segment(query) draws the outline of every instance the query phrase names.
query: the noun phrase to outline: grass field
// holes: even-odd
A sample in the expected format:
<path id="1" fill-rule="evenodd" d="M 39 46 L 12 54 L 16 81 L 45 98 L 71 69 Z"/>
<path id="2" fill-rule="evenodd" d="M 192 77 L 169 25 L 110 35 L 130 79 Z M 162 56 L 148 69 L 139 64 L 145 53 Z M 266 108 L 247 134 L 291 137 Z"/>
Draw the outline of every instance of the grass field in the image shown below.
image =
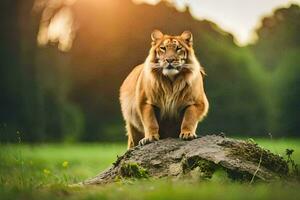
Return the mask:
<path id="1" fill-rule="evenodd" d="M 300 184 L 295 183 L 281 182 L 266 184 L 259 184 L 249 185 L 249 183 L 239 183 L 230 181 L 222 174 L 218 174 L 210 180 L 191 183 L 187 181 L 157 180 L 151 180 L 129 181 L 125 183 L 117 183 L 105 186 L 96 186 L 84 188 L 72 187 L 68 187 L 68 184 L 72 184 L 93 176 L 106 168 L 120 155 L 126 151 L 126 144 L 47 144 L 37 145 L 17 144 L 11 145 L 0 145 L 0 199 L 106 199 L 215 199 L 300 199 Z M 279 154 L 284 155 L 287 148 L 295 150 L 293 157 L 296 163 L 300 163 L 300 139 L 286 139 L 277 140 L 257 139 L 256 141 L 261 146 L 269 149 L 273 152 Z"/>

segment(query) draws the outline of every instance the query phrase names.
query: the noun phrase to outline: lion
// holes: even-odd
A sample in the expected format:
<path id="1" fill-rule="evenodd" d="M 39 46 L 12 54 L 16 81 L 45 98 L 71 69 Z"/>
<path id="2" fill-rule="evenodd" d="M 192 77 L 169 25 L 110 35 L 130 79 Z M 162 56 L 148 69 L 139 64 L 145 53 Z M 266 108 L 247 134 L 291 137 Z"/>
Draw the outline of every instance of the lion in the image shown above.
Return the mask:
<path id="1" fill-rule="evenodd" d="M 144 63 L 135 67 L 124 81 L 120 89 L 120 101 L 123 117 L 125 121 L 128 139 L 128 149 L 138 145 L 144 145 L 160 139 L 171 137 L 178 137 L 184 140 L 191 140 L 197 137 L 196 130 L 198 123 L 208 114 L 209 104 L 204 90 L 203 79 L 205 72 L 196 57 L 193 48 L 193 37 L 191 31 L 185 31 L 179 36 L 164 35 L 160 30 L 154 30 L 151 35 L 152 41 L 149 53 Z"/>

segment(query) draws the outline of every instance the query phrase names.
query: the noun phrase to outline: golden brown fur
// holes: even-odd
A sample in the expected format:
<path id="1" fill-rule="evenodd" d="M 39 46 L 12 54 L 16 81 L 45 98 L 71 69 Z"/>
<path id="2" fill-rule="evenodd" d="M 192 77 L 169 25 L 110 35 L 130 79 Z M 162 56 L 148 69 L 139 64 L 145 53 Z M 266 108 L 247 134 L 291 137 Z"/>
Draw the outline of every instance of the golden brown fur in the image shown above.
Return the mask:
<path id="1" fill-rule="evenodd" d="M 204 91 L 203 82 L 203 77 L 204 71 L 195 56 L 192 44 L 192 34 L 186 30 L 181 36 L 175 36 L 163 35 L 160 31 L 156 30 L 152 34 L 152 46 L 146 61 L 142 64 L 134 68 L 122 84 L 120 91 L 120 99 L 123 116 L 125 120 L 128 138 L 128 148 L 135 146 L 139 143 L 143 145 L 161 138 L 174 137 L 179 137 L 183 139 L 192 139 L 196 137 L 195 132 L 199 121 L 207 114 L 209 105 Z"/>

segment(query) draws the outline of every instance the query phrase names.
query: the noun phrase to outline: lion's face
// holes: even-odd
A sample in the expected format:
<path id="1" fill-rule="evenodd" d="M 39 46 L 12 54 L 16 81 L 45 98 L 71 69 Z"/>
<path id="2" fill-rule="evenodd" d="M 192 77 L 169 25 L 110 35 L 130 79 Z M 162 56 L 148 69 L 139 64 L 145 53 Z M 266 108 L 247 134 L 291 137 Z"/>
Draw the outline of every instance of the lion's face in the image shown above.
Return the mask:
<path id="1" fill-rule="evenodd" d="M 173 38 L 168 38 L 162 41 L 162 42 L 156 50 L 156 57 L 157 61 L 162 68 L 163 68 L 162 73 L 167 76 L 171 75 L 175 75 L 179 73 L 182 68 L 182 67 L 186 62 L 187 56 L 187 52 L 185 48 L 180 43 L 177 39 Z"/>
<path id="2" fill-rule="evenodd" d="M 181 36 L 175 36 L 163 35 L 160 31 L 156 30 L 151 35 L 153 42 L 152 41 L 153 59 L 153 70 L 158 70 L 163 73 L 163 75 L 167 76 L 171 78 L 180 73 L 184 69 L 188 67 L 188 63 L 189 59 L 190 51 L 192 47 L 192 34 L 186 30 Z"/>

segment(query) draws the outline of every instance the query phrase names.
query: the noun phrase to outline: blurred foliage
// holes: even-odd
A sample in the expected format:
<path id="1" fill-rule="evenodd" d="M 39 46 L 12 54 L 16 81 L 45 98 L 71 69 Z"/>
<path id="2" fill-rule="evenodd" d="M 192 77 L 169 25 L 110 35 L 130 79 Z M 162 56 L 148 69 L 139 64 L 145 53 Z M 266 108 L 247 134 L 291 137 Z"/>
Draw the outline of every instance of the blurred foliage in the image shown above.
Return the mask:
<path id="1" fill-rule="evenodd" d="M 300 124 L 300 103 L 299 99 L 300 95 L 300 78 L 297 73 L 300 72 L 300 36 L 300 9 L 298 5 L 292 5 L 288 8 L 281 8 L 274 11 L 273 15 L 263 18 L 261 26 L 257 29 L 258 41 L 249 47 L 261 65 L 265 72 L 266 79 L 268 79 L 267 85 L 268 103 L 270 116 L 269 119 L 269 130 L 276 135 L 299 136 Z"/>
<path id="2" fill-rule="evenodd" d="M 181 13 L 164 1 L 155 6 L 143 4 L 137 5 L 130 0 L 105 0 L 100 3 L 96 0 L 85 1 L 79 0 L 69 6 L 79 27 L 71 51 L 64 53 L 59 51 L 55 46 L 50 44 L 47 48 L 38 47 L 36 41 L 41 13 L 32 14 L 33 0 L 23 1 L 15 1 L 3 0 L 0 6 L 4 8 L 0 18 L 2 27 L 0 53 L 1 57 L 0 78 L 0 141 L 16 141 L 16 132 L 20 131 L 23 141 L 72 141 L 76 140 L 91 141 L 114 141 L 124 139 L 125 135 L 118 98 L 119 88 L 122 82 L 133 67 L 143 62 L 150 47 L 150 33 L 156 28 L 170 34 L 179 34 L 185 30 L 192 30 L 195 40 L 194 45 L 196 53 L 208 75 L 205 79 L 205 86 L 211 107 L 209 115 L 199 127 L 199 134 L 213 133 L 223 131 L 228 135 L 267 136 L 269 132 L 277 136 L 299 136 L 300 105 L 298 99 L 300 95 L 299 61 L 300 9 L 296 5 L 276 10 L 272 15 L 263 19 L 261 27 L 257 31 L 258 39 L 255 44 L 245 47 L 238 47 L 235 43 L 232 35 L 223 31 L 214 23 L 204 20 L 197 20 L 192 17 L 188 8 Z"/>

